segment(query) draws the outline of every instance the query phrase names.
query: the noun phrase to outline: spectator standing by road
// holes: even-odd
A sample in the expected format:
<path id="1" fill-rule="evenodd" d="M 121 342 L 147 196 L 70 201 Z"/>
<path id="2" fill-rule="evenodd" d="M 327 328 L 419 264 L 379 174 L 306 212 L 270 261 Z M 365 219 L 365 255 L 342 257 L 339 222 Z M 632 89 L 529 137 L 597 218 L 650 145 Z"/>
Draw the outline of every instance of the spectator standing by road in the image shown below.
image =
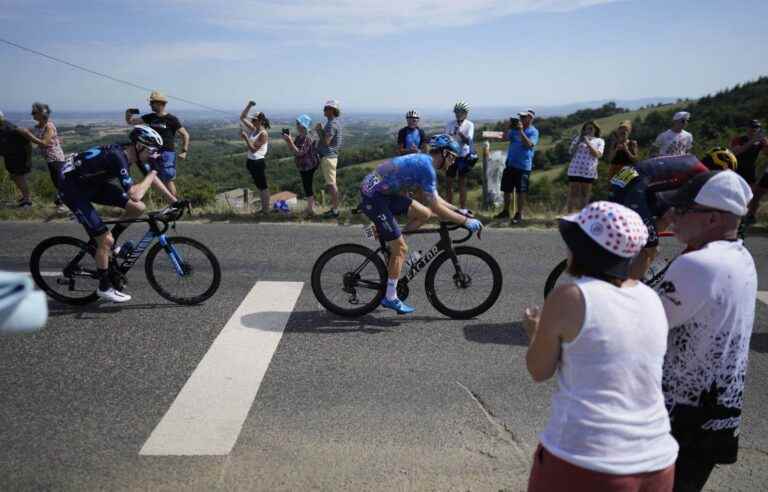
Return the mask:
<path id="1" fill-rule="evenodd" d="M 411 110 L 406 113 L 407 125 L 399 130 L 397 137 L 398 151 L 399 156 L 413 153 L 427 153 L 428 147 L 426 137 L 424 132 L 419 126 L 420 115 L 416 110 Z"/>
<path id="2" fill-rule="evenodd" d="M 535 147 L 539 141 L 539 133 L 532 123 L 536 113 L 530 109 L 519 113 L 517 118 L 511 118 L 507 135 L 509 142 L 508 152 L 505 169 L 502 177 L 501 190 L 504 194 L 503 210 L 494 217 L 498 219 L 508 219 L 512 193 L 516 193 L 516 203 L 517 209 L 512 221 L 514 225 L 522 222 L 525 204 L 528 191 L 530 174 L 532 170 Z"/>
<path id="3" fill-rule="evenodd" d="M 690 154 L 693 146 L 693 136 L 688 132 L 685 129 L 690 119 L 690 112 L 681 111 L 674 114 L 671 128 L 659 134 L 652 145 L 651 156 L 674 156 Z"/>
<path id="4" fill-rule="evenodd" d="M 163 140 L 163 146 L 161 150 L 163 161 L 163 165 L 158 174 L 160 179 L 174 196 L 178 196 L 175 181 L 177 174 L 176 163 L 177 157 L 185 161 L 188 155 L 190 140 L 190 135 L 176 116 L 166 111 L 168 98 L 157 90 L 150 93 L 149 102 L 152 112 L 138 117 L 139 109 L 129 109 L 126 113 L 126 122 L 130 125 L 137 125 L 146 124 L 159 133 Z M 181 152 L 176 153 L 175 142 L 177 133 L 181 136 L 182 142 Z"/>
<path id="5" fill-rule="evenodd" d="M 754 196 L 749 208 L 749 212 L 744 221 L 748 224 L 755 223 L 755 215 L 759 207 L 760 201 L 768 189 L 768 172 L 764 174 L 756 185 L 756 163 L 761 153 L 768 154 L 768 141 L 759 120 L 751 120 L 748 126 L 746 134 L 735 138 L 731 141 L 730 148 L 738 160 L 738 166 L 736 172 L 750 184 L 753 188 Z"/>
<path id="6" fill-rule="evenodd" d="M 338 119 L 340 115 L 340 102 L 332 99 L 325 102 L 323 110 L 326 121 L 325 126 L 319 123 L 315 126 L 318 137 L 318 152 L 320 159 L 320 167 L 323 174 L 327 190 L 331 196 L 331 208 L 322 217 L 327 218 L 339 218 L 339 193 L 336 178 L 339 151 L 343 141 L 342 132 L 342 127 Z"/>
<path id="7" fill-rule="evenodd" d="M 629 138 L 632 130 L 632 123 L 628 119 L 620 123 L 616 130 L 612 132 L 606 144 L 605 155 L 605 159 L 609 164 L 609 180 L 621 170 L 621 168 L 634 164 L 638 159 L 639 147 L 637 141 Z"/>
<path id="8" fill-rule="evenodd" d="M 671 491 L 678 447 L 670 432 L 670 425 L 662 391 L 662 366 L 666 349 L 668 327 L 663 306 L 655 292 L 644 284 L 629 278 L 630 264 L 647 240 L 647 229 L 638 213 L 618 204 L 600 201 L 589 205 L 579 212 L 561 219 L 559 225 L 561 235 L 568 248 L 568 272 L 577 279 L 574 283 L 561 285 L 548 296 L 541 312 L 535 307 L 525 309 L 523 324 L 530 341 L 526 357 L 528 371 L 537 383 L 557 376 L 558 388 L 552 398 L 550 417 L 535 454 L 528 491 Z"/>
<path id="9" fill-rule="evenodd" d="M 270 211 L 270 198 L 266 176 L 266 157 L 269 145 L 269 136 L 267 131 L 270 127 L 270 122 L 263 112 L 257 112 L 251 111 L 255 105 L 254 101 L 250 101 L 241 113 L 240 119 L 243 129 L 240 136 L 247 146 L 247 158 L 246 165 L 260 194 L 261 206 L 261 212 L 265 214 Z"/>
<path id="10" fill-rule="evenodd" d="M 17 205 L 21 208 L 28 208 L 32 206 L 30 191 L 27 180 L 27 176 L 31 170 L 30 159 L 31 161 L 31 148 L 29 144 L 29 131 L 20 129 L 13 124 L 6 120 L 4 114 L 0 110 L 0 157 L 3 157 L 6 169 L 14 182 L 20 193 L 21 197 Z"/>
<path id="11" fill-rule="evenodd" d="M 670 327 L 667 352 L 664 364 L 663 385 L 666 403 L 672 423 L 672 434 L 681 446 L 676 465 L 675 491 L 698 491 L 703 488 L 715 464 L 734 464 L 737 459 L 744 385 L 756 306 L 757 276 L 754 260 L 737 235 L 738 226 L 752 196 L 748 183 L 733 171 L 713 171 L 696 176 L 678 190 L 669 201 L 674 208 L 672 214 L 677 239 L 688 247 L 687 252 L 673 261 L 658 288 Z"/>
<path id="12" fill-rule="evenodd" d="M 51 178 L 57 190 L 59 186 L 59 170 L 64 163 L 65 157 L 62 147 L 62 142 L 58 135 L 56 126 L 50 118 L 51 111 L 49 105 L 39 102 L 35 102 L 32 106 L 31 114 L 36 123 L 32 130 L 32 142 L 38 145 L 41 153 L 46 162 Z"/>
<path id="13" fill-rule="evenodd" d="M 572 159 L 567 172 L 569 184 L 568 204 L 567 205 L 568 213 L 582 209 L 589 201 L 592 186 L 598 175 L 598 163 L 603 154 L 605 143 L 601 137 L 601 130 L 595 121 L 590 121 L 583 125 L 579 136 L 574 138 L 570 146 L 570 152 Z"/>
<path id="14" fill-rule="evenodd" d="M 298 134 L 295 139 L 291 136 L 290 132 L 283 131 L 282 137 L 286 142 L 289 148 L 295 154 L 295 163 L 300 174 L 304 191 L 307 201 L 307 208 L 306 213 L 309 215 L 314 215 L 315 200 L 313 189 L 313 178 L 319 164 L 319 158 L 317 154 L 316 143 L 309 132 L 311 128 L 311 119 L 307 114 L 302 114 L 296 118 L 296 127 Z"/>
<path id="15" fill-rule="evenodd" d="M 460 101 L 455 104 L 453 111 L 456 118 L 447 124 L 445 132 L 456 140 L 461 147 L 461 153 L 454 162 L 448 169 L 446 173 L 446 201 L 452 205 L 453 193 L 453 181 L 458 175 L 459 200 L 460 208 L 466 209 L 466 176 L 471 170 L 472 165 L 476 162 L 476 157 L 473 157 L 474 135 L 474 123 L 467 119 L 468 114 L 470 109 L 468 104 L 464 101 Z"/>

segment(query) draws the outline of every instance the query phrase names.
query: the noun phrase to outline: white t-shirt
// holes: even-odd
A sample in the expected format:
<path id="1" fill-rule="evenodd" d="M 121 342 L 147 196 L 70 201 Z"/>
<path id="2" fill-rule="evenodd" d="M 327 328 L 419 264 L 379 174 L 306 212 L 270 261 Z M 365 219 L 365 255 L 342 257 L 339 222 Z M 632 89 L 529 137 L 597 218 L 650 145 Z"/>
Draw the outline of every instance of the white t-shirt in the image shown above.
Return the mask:
<path id="1" fill-rule="evenodd" d="M 670 129 L 658 135 L 654 142 L 653 147 L 658 150 L 657 156 L 674 156 L 690 154 L 693 146 L 693 138 L 691 134 L 683 129 L 681 132 L 675 132 Z"/>
<path id="2" fill-rule="evenodd" d="M 703 430 L 720 430 L 732 428 L 738 431 L 751 334 L 754 325 L 757 289 L 757 274 L 753 258 L 741 241 L 722 241 L 710 242 L 700 250 L 684 254 L 673 261 L 658 289 L 671 328 L 664 365 L 663 384 L 666 405 L 674 419 L 676 406 L 701 407 Z M 706 393 L 717 402 L 707 408 L 702 400 L 702 393 Z M 718 413 L 732 415 L 729 419 L 717 418 Z"/>
<path id="3" fill-rule="evenodd" d="M 575 137 L 570 146 L 570 152 L 573 156 L 568 169 L 568 176 L 596 179 L 599 158 L 593 155 L 586 143 L 580 141 L 580 137 Z M 601 138 L 589 137 L 589 140 L 593 147 L 601 153 L 604 151 L 605 141 Z"/>
<path id="4" fill-rule="evenodd" d="M 460 126 L 456 120 L 450 121 L 446 126 L 446 134 L 451 136 L 462 146 L 461 151 L 461 155 L 458 157 L 467 157 L 471 152 L 471 145 L 473 144 L 474 136 L 474 123 L 466 119 L 461 124 Z M 462 144 L 462 140 L 467 140 L 469 143 Z M 462 135 L 464 139 L 458 137 Z"/>
<path id="5" fill-rule="evenodd" d="M 267 153 L 269 144 L 268 137 L 264 144 L 255 153 L 248 150 L 248 156 L 247 156 L 249 160 L 257 160 L 264 159 Z M 266 134 L 265 129 L 260 131 L 253 131 L 248 134 L 248 139 L 253 145 L 262 133 Z"/>

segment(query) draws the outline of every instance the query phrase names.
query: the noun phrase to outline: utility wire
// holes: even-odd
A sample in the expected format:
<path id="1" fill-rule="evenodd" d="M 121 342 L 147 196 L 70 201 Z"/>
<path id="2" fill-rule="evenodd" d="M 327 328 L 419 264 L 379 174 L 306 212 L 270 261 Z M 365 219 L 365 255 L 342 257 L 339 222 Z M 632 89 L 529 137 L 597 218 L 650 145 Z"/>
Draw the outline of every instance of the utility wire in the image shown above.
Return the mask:
<path id="1" fill-rule="evenodd" d="M 134 88 L 149 92 L 153 90 L 149 88 L 90 69 L 55 57 L 18 44 L 2 38 L 0 38 L 0 42 L 19 49 L 51 60 L 91 74 Z M 168 95 L 168 98 L 203 108 L 210 111 L 226 114 L 232 113 L 225 111 L 202 104 L 180 97 Z"/>

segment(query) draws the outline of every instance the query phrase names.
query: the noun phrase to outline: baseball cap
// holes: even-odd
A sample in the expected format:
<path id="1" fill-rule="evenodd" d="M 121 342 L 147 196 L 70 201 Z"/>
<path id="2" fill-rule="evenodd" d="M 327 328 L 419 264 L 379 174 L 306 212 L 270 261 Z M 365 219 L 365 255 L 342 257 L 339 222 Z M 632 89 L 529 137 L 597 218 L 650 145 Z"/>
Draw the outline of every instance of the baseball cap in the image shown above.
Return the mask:
<path id="1" fill-rule="evenodd" d="M 527 109 L 523 111 L 519 111 L 518 116 L 526 116 L 535 117 L 535 112 L 531 109 Z"/>
<path id="2" fill-rule="evenodd" d="M 310 128 L 312 122 L 311 117 L 305 114 L 300 114 L 296 119 L 297 123 L 298 123 L 305 128 L 308 129 Z"/>
<path id="3" fill-rule="evenodd" d="M 151 103 L 152 102 L 166 102 L 167 104 L 168 100 L 167 97 L 160 92 L 158 91 L 153 91 L 150 95 L 149 99 Z"/>
<path id="4" fill-rule="evenodd" d="M 325 102 L 324 108 L 326 107 L 330 107 L 337 110 L 338 111 L 340 111 L 340 103 L 338 100 L 332 99 Z"/>
<path id="5" fill-rule="evenodd" d="M 754 119 L 749 122 L 749 127 L 752 128 L 761 128 L 761 124 L 759 120 L 755 119 Z M 1 112 L 0 115 L 2 114 Z"/>
<path id="6" fill-rule="evenodd" d="M 598 201 L 588 205 L 579 212 L 560 218 L 559 229 L 562 237 L 575 257 L 590 264 L 594 269 L 611 276 L 624 279 L 628 278 L 631 261 L 644 247 L 648 238 L 648 231 L 641 217 L 634 211 L 620 204 L 604 201 Z"/>
<path id="7" fill-rule="evenodd" d="M 684 111 L 680 111 L 680 112 L 675 113 L 673 117 L 673 121 L 685 120 L 689 120 L 691 116 L 689 112 Z"/>
<path id="8" fill-rule="evenodd" d="M 669 205 L 679 208 L 691 207 L 695 204 L 741 216 L 747 215 L 748 206 L 753 196 L 750 186 L 743 178 L 733 171 L 711 171 L 696 175 L 681 187 L 673 194 L 664 199 Z"/>

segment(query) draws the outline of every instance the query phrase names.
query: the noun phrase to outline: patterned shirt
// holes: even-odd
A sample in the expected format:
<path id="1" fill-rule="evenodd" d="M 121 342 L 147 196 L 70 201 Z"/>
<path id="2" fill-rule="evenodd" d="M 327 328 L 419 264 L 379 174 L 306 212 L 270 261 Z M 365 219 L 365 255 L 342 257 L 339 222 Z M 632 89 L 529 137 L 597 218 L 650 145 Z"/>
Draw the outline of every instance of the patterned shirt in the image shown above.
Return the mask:
<path id="1" fill-rule="evenodd" d="M 55 125 L 52 121 L 48 121 L 43 127 L 35 126 L 33 130 L 35 136 L 42 140 L 45 133 L 46 129 L 50 128 L 52 136 L 49 146 L 39 146 L 42 155 L 46 162 L 62 162 L 66 159 L 61 145 L 62 141 L 58 135 L 57 129 Z"/>
<path id="2" fill-rule="evenodd" d="M 570 152 L 573 157 L 568 169 L 568 176 L 596 179 L 599 157 L 593 155 L 586 143 L 581 141 L 580 137 L 575 137 L 570 146 Z M 600 138 L 588 137 L 592 147 L 602 153 L 604 149 L 605 144 L 604 140 Z"/>

